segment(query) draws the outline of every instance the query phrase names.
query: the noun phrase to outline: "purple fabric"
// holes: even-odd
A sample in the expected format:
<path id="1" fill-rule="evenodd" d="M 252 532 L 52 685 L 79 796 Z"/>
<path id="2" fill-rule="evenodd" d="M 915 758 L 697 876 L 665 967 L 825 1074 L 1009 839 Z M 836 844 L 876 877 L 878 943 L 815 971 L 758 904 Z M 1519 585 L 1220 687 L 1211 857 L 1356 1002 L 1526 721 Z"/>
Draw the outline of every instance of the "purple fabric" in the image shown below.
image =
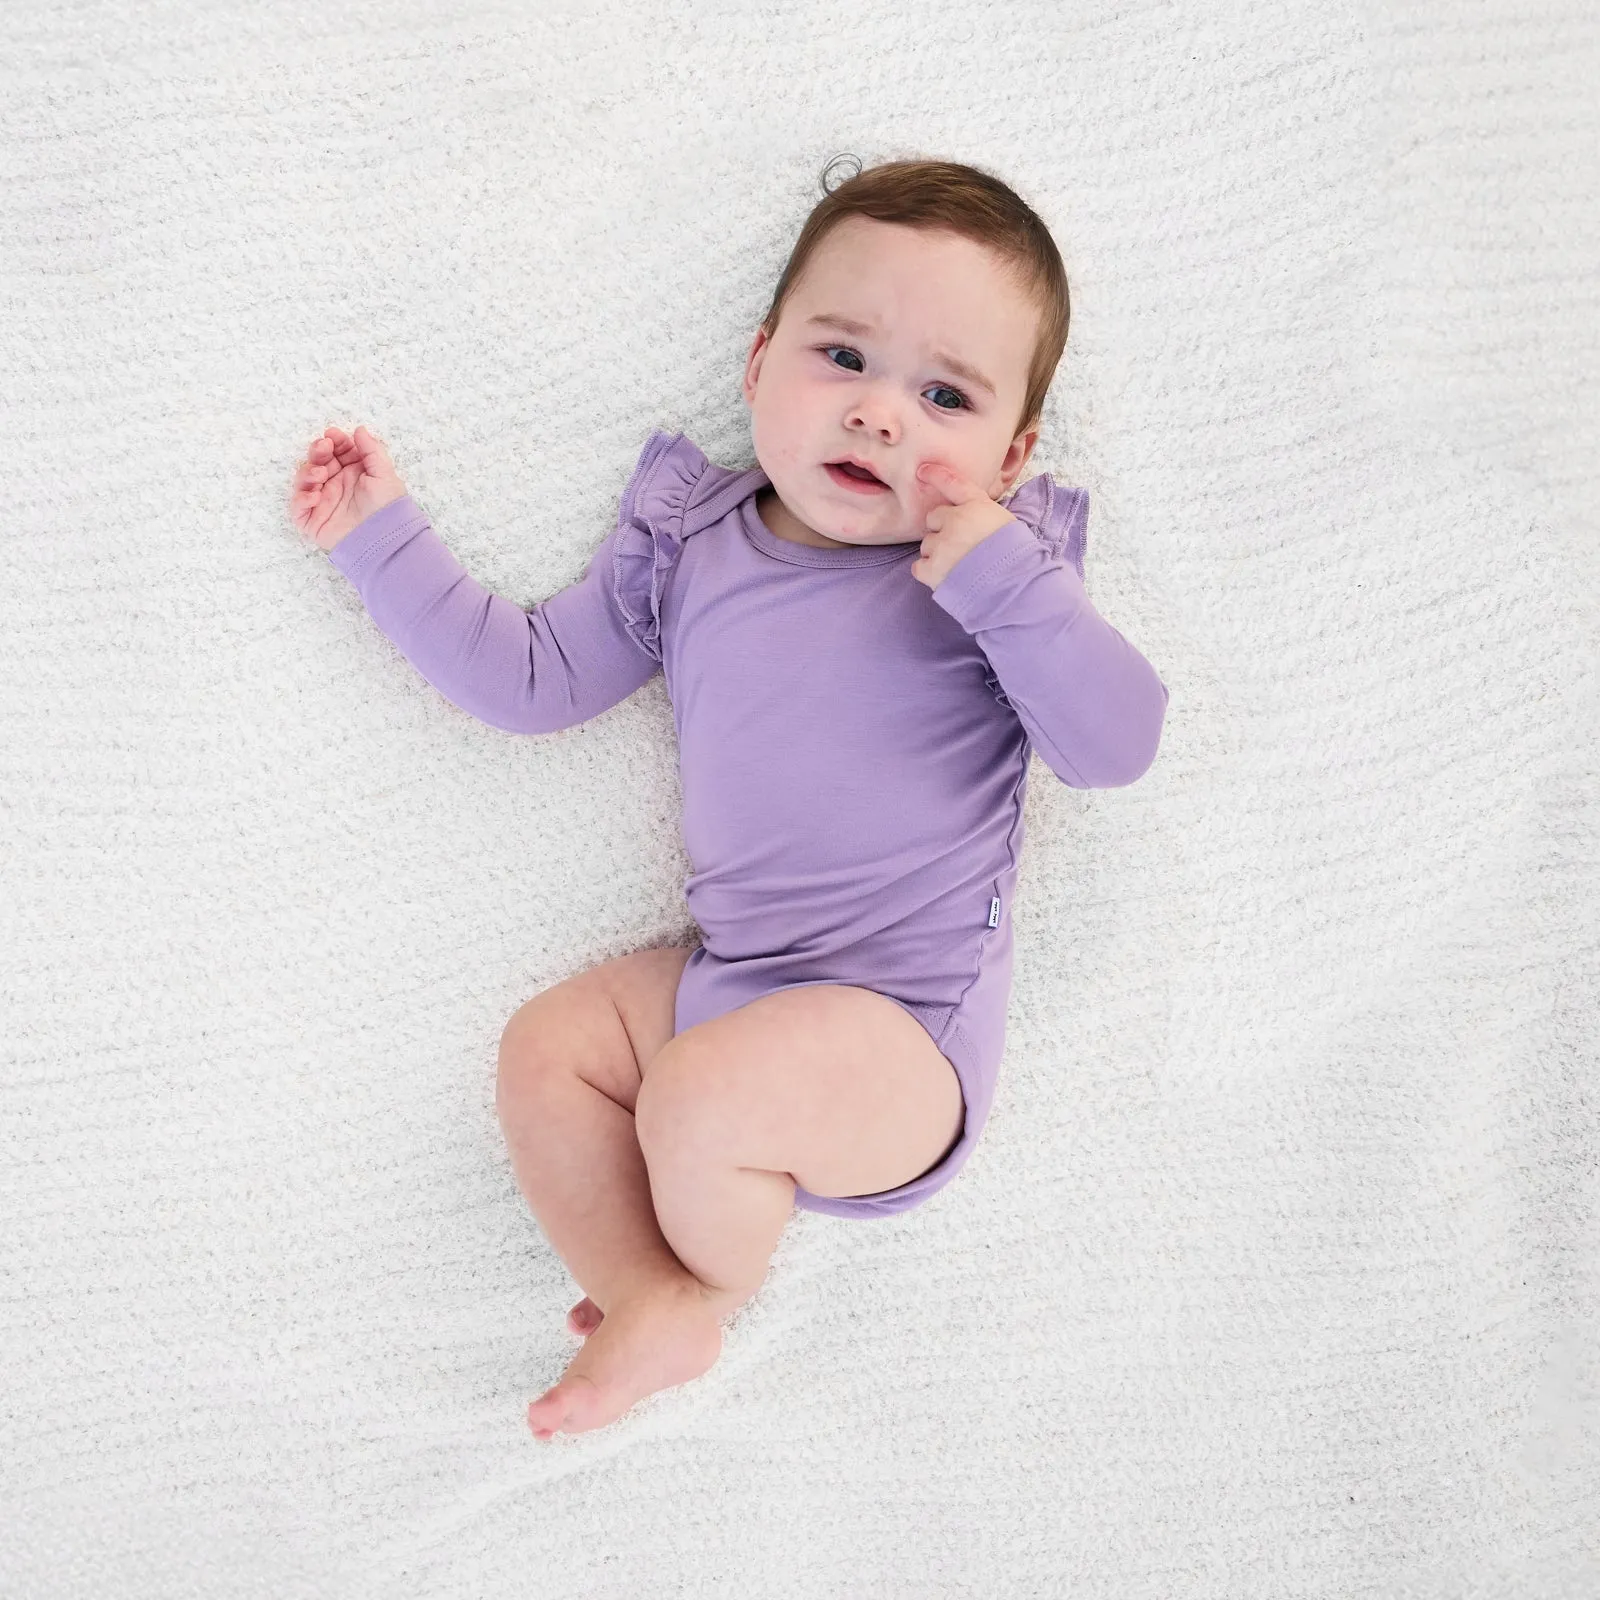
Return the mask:
<path id="1" fill-rule="evenodd" d="M 777 538 L 758 517 L 755 496 L 770 482 L 760 467 L 738 472 L 711 463 L 685 435 L 654 431 L 623 494 L 618 521 L 578 581 L 527 611 L 481 587 L 457 562 L 409 495 L 373 514 L 329 552 L 377 624 L 423 677 L 458 707 L 503 731 L 535 735 L 569 728 L 615 705 L 663 669 L 679 742 L 688 905 L 704 941 L 686 965 L 675 1002 L 677 1033 L 781 988 L 831 982 L 865 986 L 896 1002 L 921 1023 L 958 1073 L 967 1106 L 961 1136 L 942 1161 L 908 1184 L 870 1196 L 824 1197 L 796 1188 L 797 1205 L 840 1217 L 880 1217 L 912 1208 L 953 1178 L 973 1152 L 989 1114 L 1002 1052 L 1012 965 L 1011 901 L 1021 851 L 1029 756 L 1034 750 L 1061 782 L 1082 789 L 1132 784 L 1155 759 L 1169 693 L 1148 660 L 1092 607 L 1082 581 L 1088 494 L 1037 474 L 1010 495 L 1014 519 L 966 554 L 933 591 L 910 576 L 919 543 L 820 549 Z"/>

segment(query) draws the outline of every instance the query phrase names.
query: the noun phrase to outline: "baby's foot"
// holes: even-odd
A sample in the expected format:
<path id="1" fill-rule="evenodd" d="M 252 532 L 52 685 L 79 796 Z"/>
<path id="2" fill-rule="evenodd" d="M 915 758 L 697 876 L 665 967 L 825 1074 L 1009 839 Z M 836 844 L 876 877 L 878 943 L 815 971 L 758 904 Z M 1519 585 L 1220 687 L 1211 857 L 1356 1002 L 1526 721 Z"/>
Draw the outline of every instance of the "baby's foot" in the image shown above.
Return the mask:
<path id="1" fill-rule="evenodd" d="M 696 1283 L 686 1287 L 663 1290 L 614 1305 L 566 1369 L 560 1381 L 528 1407 L 528 1420 L 535 1437 L 545 1441 L 559 1431 L 575 1433 L 607 1425 L 651 1393 L 687 1382 L 709 1370 L 721 1353 L 722 1333 L 717 1311 Z"/>

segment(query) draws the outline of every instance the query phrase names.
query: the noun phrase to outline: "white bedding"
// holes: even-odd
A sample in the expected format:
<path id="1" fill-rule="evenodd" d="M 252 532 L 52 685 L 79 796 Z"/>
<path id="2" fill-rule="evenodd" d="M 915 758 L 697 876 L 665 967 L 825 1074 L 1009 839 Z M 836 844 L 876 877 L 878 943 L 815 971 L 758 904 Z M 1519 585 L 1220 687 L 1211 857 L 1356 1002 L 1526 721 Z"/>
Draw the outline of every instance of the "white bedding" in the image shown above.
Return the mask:
<path id="1" fill-rule="evenodd" d="M 1597 285 L 1600 29 L 1580 4 L 1096 6 L 552 5 L 138 6 L 24 0 L 0 12 L 0 446 L 6 557 L 0 604 L 0 1593 L 10 1600 L 363 1597 L 1416 1597 L 1600 1595 L 1600 1099 L 1597 1072 Z M 941 155 L 994 169 L 1041 209 L 1068 262 L 1074 324 L 1033 468 L 1090 489 L 1088 591 L 1171 687 L 1164 743 L 1151 773 L 1124 791 L 1071 792 L 1034 767 L 1007 1056 L 986 1138 L 959 1179 L 917 1212 L 865 1225 L 798 1213 L 712 1372 L 596 1434 L 534 1442 L 523 1411 L 570 1359 L 574 1286 L 517 1194 L 492 1103 L 499 1029 L 531 993 L 624 950 L 689 941 L 672 722 L 661 679 L 584 728 L 523 740 L 474 722 L 416 676 L 284 512 L 290 473 L 326 424 L 372 426 L 456 555 L 487 585 L 529 606 L 582 573 L 651 428 L 683 429 L 730 467 L 754 464 L 738 381 L 751 336 L 829 156 Z"/>

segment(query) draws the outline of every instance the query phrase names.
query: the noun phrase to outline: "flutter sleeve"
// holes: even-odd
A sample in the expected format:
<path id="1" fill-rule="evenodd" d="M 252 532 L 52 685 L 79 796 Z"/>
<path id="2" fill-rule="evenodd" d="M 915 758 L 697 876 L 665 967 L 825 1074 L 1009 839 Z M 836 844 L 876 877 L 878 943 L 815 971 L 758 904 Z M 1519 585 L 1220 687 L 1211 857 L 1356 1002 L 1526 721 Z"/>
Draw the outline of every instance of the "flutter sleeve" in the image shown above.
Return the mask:
<path id="1" fill-rule="evenodd" d="M 667 447 L 673 437 L 656 431 L 647 442 L 625 489 L 617 526 L 598 547 L 579 580 L 528 610 L 492 593 L 470 576 L 437 535 L 425 510 L 407 494 L 371 515 L 330 550 L 329 559 L 354 585 L 374 622 L 429 683 L 460 709 L 505 732 L 528 734 L 555 732 L 580 724 L 618 703 L 649 680 L 661 666 L 656 631 L 645 622 L 654 617 L 656 554 L 671 541 L 674 503 L 681 523 L 680 473 L 686 439 L 675 452 Z"/>
<path id="2" fill-rule="evenodd" d="M 666 578 L 678 559 L 685 536 L 685 513 L 695 489 L 710 465 L 703 452 L 684 435 L 655 430 L 647 442 L 622 500 L 619 526 L 612 555 L 616 595 L 625 625 L 638 647 L 659 663 L 661 659 L 661 600 Z"/>
<path id="3" fill-rule="evenodd" d="M 966 553 L 932 592 L 933 599 L 975 637 L 990 665 L 989 685 L 999 702 L 1015 711 L 1038 754 L 1062 782 L 1077 788 L 1121 787 L 1138 780 L 1152 764 L 1160 741 L 1170 694 L 1148 659 L 1094 609 L 1084 587 L 1083 570 L 1088 504 L 1087 490 L 1056 485 L 1047 473 L 1021 484 L 1007 504 L 1014 518 Z"/>

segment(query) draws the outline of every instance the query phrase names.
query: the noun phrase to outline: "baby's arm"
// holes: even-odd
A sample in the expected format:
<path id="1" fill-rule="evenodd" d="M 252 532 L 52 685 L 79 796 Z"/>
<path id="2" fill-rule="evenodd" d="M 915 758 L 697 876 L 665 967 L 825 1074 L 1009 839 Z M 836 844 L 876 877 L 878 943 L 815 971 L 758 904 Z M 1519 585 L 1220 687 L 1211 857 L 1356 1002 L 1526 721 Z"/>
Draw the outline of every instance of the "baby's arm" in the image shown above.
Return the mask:
<path id="1" fill-rule="evenodd" d="M 414 667 L 453 704 L 503 731 L 530 734 L 560 731 L 600 714 L 644 684 L 660 667 L 629 632 L 615 598 L 612 559 L 621 525 L 597 549 L 581 579 L 528 611 L 490 592 L 468 574 L 433 530 L 428 515 L 395 478 L 400 494 L 382 504 L 327 546 L 330 561 L 353 583 L 373 620 Z"/>
<path id="2" fill-rule="evenodd" d="M 1135 782 L 1153 763 L 1162 734 L 1170 694 L 1149 660 L 1093 607 L 1074 564 L 1053 554 L 1023 523 L 1014 519 L 964 556 L 933 592 L 934 599 L 976 638 L 1038 755 L 1066 785 L 1083 788 L 1121 787 Z"/>

